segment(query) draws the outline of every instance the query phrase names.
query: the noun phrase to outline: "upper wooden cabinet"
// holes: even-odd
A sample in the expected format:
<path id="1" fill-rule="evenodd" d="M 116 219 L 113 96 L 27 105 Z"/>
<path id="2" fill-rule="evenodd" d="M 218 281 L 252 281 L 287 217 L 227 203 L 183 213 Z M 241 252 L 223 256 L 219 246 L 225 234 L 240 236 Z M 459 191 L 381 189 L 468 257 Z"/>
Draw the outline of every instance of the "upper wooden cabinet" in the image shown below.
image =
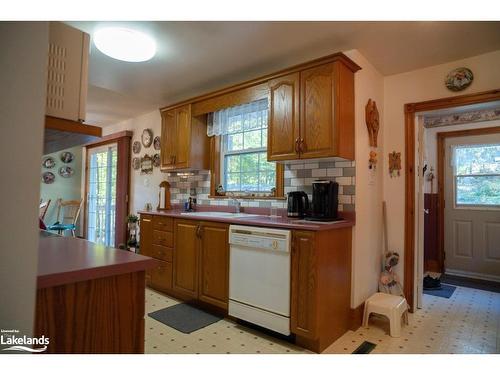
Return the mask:
<path id="1" fill-rule="evenodd" d="M 269 109 L 268 142 L 268 160 L 274 160 L 272 161 L 295 159 L 298 151 L 300 136 L 299 119 L 300 76 L 298 72 L 269 81 Z"/>
<path id="2" fill-rule="evenodd" d="M 162 112 L 161 153 L 161 169 L 167 171 L 201 169 L 209 169 L 209 140 L 206 134 L 206 115 L 197 116 L 193 117 L 191 113 L 191 105 L 189 104 L 171 110 Z"/>
<path id="3" fill-rule="evenodd" d="M 293 74 L 275 79 L 269 82 L 270 86 L 269 102 L 270 108 L 268 147 L 268 160 L 272 161 L 332 157 L 339 157 L 354 160 L 354 71 L 342 61 L 338 60 L 333 62 L 309 68 Z"/>

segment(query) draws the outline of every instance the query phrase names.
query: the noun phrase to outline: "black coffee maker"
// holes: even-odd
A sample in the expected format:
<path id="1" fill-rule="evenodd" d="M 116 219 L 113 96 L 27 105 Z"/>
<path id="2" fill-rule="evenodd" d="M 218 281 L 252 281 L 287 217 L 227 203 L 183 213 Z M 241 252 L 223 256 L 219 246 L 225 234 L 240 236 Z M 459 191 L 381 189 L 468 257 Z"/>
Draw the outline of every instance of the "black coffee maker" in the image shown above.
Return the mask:
<path id="1" fill-rule="evenodd" d="M 306 214 L 309 209 L 309 201 L 308 197 L 306 193 L 301 191 L 288 192 L 288 204 L 287 213 L 288 217 L 299 218 L 303 218 Z"/>
<path id="2" fill-rule="evenodd" d="M 340 220 L 338 213 L 338 183 L 326 180 L 318 180 L 313 182 L 312 207 L 312 212 L 309 220 L 318 221 L 331 221 Z"/>

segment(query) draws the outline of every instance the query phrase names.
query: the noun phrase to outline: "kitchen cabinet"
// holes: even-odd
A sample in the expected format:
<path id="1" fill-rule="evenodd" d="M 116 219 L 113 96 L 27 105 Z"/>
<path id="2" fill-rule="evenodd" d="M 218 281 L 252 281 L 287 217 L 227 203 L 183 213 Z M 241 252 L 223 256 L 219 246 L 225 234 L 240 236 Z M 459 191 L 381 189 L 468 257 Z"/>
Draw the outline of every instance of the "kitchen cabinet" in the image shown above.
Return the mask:
<path id="1" fill-rule="evenodd" d="M 351 228 L 340 228 L 335 230 L 325 231 L 307 231 L 293 230 L 292 235 L 291 285 L 291 330 L 296 336 L 296 343 L 313 351 L 320 353 L 346 332 L 350 328 L 351 316 L 350 302 L 351 290 L 351 249 L 352 233 Z"/>
<path id="2" fill-rule="evenodd" d="M 200 247 L 199 294 L 199 299 L 203 301 L 227 310 L 228 306 L 229 249 L 228 238 L 228 226 L 224 224 L 212 222 L 201 222 L 199 235 Z"/>
<path id="3" fill-rule="evenodd" d="M 205 302 L 223 309 L 227 309 L 228 291 L 228 271 L 229 259 L 228 228 L 227 224 L 179 219 L 175 221 L 175 245 L 173 257 L 173 290 L 186 296 Z"/>
<path id="4" fill-rule="evenodd" d="M 329 63 L 311 67 L 292 74 L 269 81 L 270 99 L 270 110 L 268 148 L 268 160 L 272 161 L 337 157 L 354 160 L 354 72 L 353 67 L 346 65 L 341 59 Z"/>
<path id="5" fill-rule="evenodd" d="M 198 297 L 198 240 L 199 222 L 190 220 L 175 220 L 174 227 L 175 244 L 173 258 L 173 290 L 195 299 Z"/>
<path id="6" fill-rule="evenodd" d="M 206 134 L 206 115 L 196 116 L 191 116 L 191 105 L 189 104 L 170 110 L 161 112 L 162 121 L 161 140 L 161 170 L 166 171 L 202 169 L 208 169 L 209 157 L 209 140 Z"/>
<path id="7" fill-rule="evenodd" d="M 308 338 L 315 338 L 317 334 L 316 322 L 317 289 L 316 266 L 316 258 L 314 244 L 314 233 L 305 231 L 293 231 L 291 269 L 292 278 L 291 283 L 291 331 Z"/>
<path id="8" fill-rule="evenodd" d="M 173 219 L 155 215 L 141 214 L 140 219 L 140 253 L 158 260 L 156 267 L 151 269 L 146 272 L 146 285 L 153 288 L 165 292 L 172 290 L 172 276 L 173 268 L 172 264 L 173 242 Z"/>
<path id="9" fill-rule="evenodd" d="M 286 160 L 295 159 L 298 154 L 300 137 L 299 120 L 300 114 L 299 110 L 300 82 L 300 75 L 298 72 L 268 81 L 269 91 L 269 113 L 268 136 L 268 160 L 273 161 Z"/>

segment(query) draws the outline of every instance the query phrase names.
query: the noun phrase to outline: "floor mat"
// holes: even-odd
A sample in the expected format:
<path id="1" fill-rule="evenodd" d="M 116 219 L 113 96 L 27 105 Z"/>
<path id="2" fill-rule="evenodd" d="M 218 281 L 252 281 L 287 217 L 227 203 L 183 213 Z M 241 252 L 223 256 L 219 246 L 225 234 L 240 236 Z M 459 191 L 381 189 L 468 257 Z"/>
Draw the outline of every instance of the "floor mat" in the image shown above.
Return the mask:
<path id="1" fill-rule="evenodd" d="M 214 323 L 222 319 L 222 318 L 211 314 L 193 307 L 187 304 L 182 303 L 147 314 L 152 318 L 179 331 L 188 334 L 198 330 Z"/>
<path id="2" fill-rule="evenodd" d="M 450 298 L 453 294 L 456 289 L 456 287 L 445 284 L 441 284 L 441 289 L 432 290 L 428 290 L 424 289 L 423 292 L 425 294 L 441 297 L 446 298 Z"/>
<path id="3" fill-rule="evenodd" d="M 483 280 L 467 278 L 458 276 L 444 274 L 441 278 L 441 281 L 451 285 L 467 287 L 468 288 L 476 289 L 493 292 L 500 293 L 500 283 L 498 282 Z"/>

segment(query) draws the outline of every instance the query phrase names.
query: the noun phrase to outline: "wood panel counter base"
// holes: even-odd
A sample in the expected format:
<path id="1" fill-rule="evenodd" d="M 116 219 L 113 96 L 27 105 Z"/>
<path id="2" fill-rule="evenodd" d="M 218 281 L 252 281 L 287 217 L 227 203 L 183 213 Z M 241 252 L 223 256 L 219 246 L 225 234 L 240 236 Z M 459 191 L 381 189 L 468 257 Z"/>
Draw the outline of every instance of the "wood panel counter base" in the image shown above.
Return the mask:
<path id="1" fill-rule="evenodd" d="M 142 271 L 89 280 L 70 284 L 38 289 L 36 300 L 35 336 L 39 337 L 43 335 L 51 340 L 45 353 L 99 354 L 110 353 L 144 353 L 144 323 L 145 307 L 144 303 L 145 295 L 145 272 Z"/>

